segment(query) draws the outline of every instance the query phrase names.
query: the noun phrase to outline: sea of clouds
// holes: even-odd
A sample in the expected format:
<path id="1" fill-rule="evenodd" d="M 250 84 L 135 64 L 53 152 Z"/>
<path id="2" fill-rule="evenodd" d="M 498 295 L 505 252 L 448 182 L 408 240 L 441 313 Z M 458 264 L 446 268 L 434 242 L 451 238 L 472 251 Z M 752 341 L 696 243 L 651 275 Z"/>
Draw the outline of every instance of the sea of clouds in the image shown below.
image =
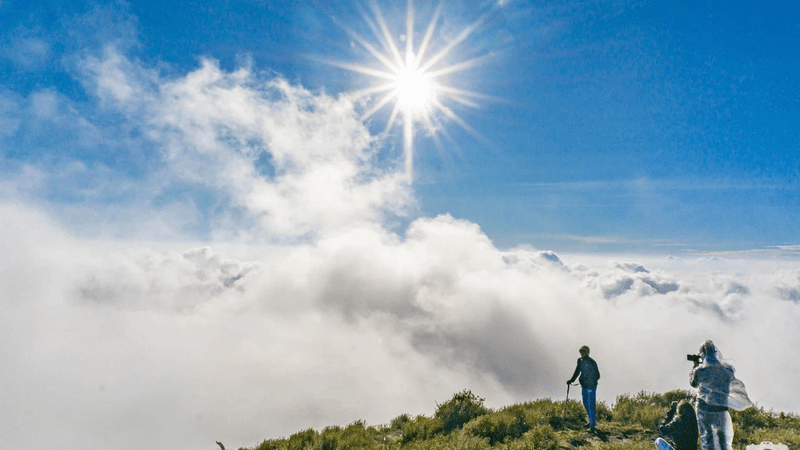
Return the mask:
<path id="1" fill-rule="evenodd" d="M 114 167 L 81 163 L 56 167 L 28 164 L 2 174 L 0 213 L 0 384 L 0 433 L 7 448 L 213 448 L 215 439 L 230 447 L 255 445 L 266 438 L 363 419 L 369 424 L 385 423 L 403 413 L 429 415 L 454 393 L 468 387 L 493 407 L 545 397 L 562 400 L 581 345 L 589 345 L 602 373 L 597 397 L 611 404 L 620 394 L 687 389 L 690 364 L 685 360 L 705 339 L 714 339 L 758 405 L 783 411 L 800 411 L 793 385 L 800 370 L 800 361 L 789 353 L 800 337 L 800 264 L 792 260 L 558 254 L 531 246 L 499 250 L 476 223 L 449 216 L 415 217 L 415 195 L 402 170 L 380 161 L 381 143 L 359 119 L 359 106 L 346 96 L 330 96 L 245 67 L 227 72 L 210 59 L 181 76 L 165 77 L 111 45 L 82 57 L 75 76 L 92 95 L 98 111 L 140 132 L 136 139 L 152 148 L 159 165 L 143 176 L 113 182 Z M 82 196 L 135 193 L 139 201 L 121 206 L 105 203 L 58 205 L 37 200 L 45 185 L 63 177 L 104 180 L 101 188 L 84 187 Z M 201 243 L 180 233 L 201 215 L 200 208 L 176 200 L 154 201 L 176 185 L 212 191 L 222 204 L 209 221 L 210 238 Z M 5 95 L 7 120 L 16 109 L 50 121 L 77 114 L 59 94 L 43 90 L 24 98 Z M 103 134 L 86 118 L 69 121 L 86 135 Z"/>

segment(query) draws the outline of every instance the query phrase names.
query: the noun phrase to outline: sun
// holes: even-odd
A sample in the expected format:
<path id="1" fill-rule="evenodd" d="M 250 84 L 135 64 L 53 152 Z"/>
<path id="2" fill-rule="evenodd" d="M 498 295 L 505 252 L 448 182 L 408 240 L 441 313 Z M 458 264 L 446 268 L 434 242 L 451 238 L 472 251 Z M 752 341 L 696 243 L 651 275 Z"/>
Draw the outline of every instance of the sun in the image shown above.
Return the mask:
<path id="1" fill-rule="evenodd" d="M 431 107 L 436 96 L 435 82 L 429 75 L 411 66 L 406 66 L 399 71 L 396 75 L 395 88 L 394 93 L 401 108 L 408 111 L 407 115 L 413 111 L 419 113 Z"/>
<path id="2" fill-rule="evenodd" d="M 393 104 L 384 134 L 393 128 L 398 121 L 403 125 L 403 153 L 408 180 L 413 180 L 414 134 L 415 128 L 425 128 L 439 146 L 438 132 L 445 133 L 443 122 L 453 122 L 472 134 L 482 138 L 477 132 L 454 112 L 446 103 L 452 101 L 464 106 L 477 108 L 476 99 L 491 97 L 450 86 L 437 81 L 439 77 L 476 67 L 493 56 L 489 54 L 448 65 L 442 65 L 446 57 L 481 25 L 482 18 L 468 26 L 429 57 L 428 52 L 432 46 L 433 38 L 442 10 L 442 2 L 437 5 L 418 47 L 414 46 L 415 34 L 413 0 L 408 0 L 404 33 L 399 36 L 401 42 L 405 41 L 405 50 L 403 55 L 377 3 L 371 0 L 369 4 L 373 15 L 361 13 L 378 43 L 377 47 L 345 25 L 340 24 L 353 40 L 369 52 L 375 59 L 377 67 L 325 60 L 329 64 L 376 78 L 374 85 L 351 93 L 358 97 L 372 98 L 377 94 L 383 94 L 361 118 L 366 120 L 381 109 Z"/>

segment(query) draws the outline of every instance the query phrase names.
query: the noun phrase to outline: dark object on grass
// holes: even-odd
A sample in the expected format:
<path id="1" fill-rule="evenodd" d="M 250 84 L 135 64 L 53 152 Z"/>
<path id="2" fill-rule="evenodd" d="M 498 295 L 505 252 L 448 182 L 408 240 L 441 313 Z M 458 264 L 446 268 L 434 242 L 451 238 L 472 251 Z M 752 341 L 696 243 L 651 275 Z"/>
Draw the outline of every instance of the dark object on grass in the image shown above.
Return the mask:
<path id="1" fill-rule="evenodd" d="M 225 449 L 224 445 L 220 442 L 219 441 L 215 441 L 217 445 L 219 445 L 221 448 L 221 450 L 225 450 Z"/>
<path id="2" fill-rule="evenodd" d="M 698 438 L 698 429 L 695 411 L 691 403 L 687 400 L 683 400 L 673 403 L 665 418 L 659 426 L 659 433 L 671 443 L 671 447 L 677 450 L 697 450 Z"/>
<path id="3" fill-rule="evenodd" d="M 608 442 L 608 433 L 600 430 L 596 428 L 590 430 L 590 434 L 591 433 L 597 437 L 600 441 L 604 442 Z"/>

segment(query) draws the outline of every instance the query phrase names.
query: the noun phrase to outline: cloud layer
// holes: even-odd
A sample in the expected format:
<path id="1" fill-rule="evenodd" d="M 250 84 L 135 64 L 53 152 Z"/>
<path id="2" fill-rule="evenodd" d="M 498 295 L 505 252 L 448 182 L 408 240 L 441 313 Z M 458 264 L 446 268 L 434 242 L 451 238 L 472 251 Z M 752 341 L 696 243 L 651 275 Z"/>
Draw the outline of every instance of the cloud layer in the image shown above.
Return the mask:
<path id="1" fill-rule="evenodd" d="M 589 344 L 603 374 L 598 396 L 609 403 L 622 393 L 688 388 L 689 365 L 684 356 L 712 338 L 736 367 L 754 402 L 781 410 L 800 411 L 800 403 L 786 394 L 800 368 L 784 351 L 798 336 L 800 265 L 789 261 L 659 258 L 561 255 L 533 248 L 497 249 L 478 225 L 447 215 L 416 218 L 404 227 L 395 222 L 415 206 L 411 188 L 360 120 L 357 106 L 345 96 L 331 97 L 243 68 L 227 72 L 208 60 L 188 74 L 168 79 L 110 46 L 81 60 L 79 78 L 102 111 L 117 118 L 118 129 L 137 130 L 135 147 L 154 153 L 142 174 L 122 174 L 102 164 L 88 164 L 77 155 L 70 166 L 21 165 L 16 176 L 4 177 L 0 210 L 0 322 L 3 395 L 0 428 L 8 447 L 140 448 L 211 448 L 215 439 L 231 446 L 255 445 L 262 439 L 359 419 L 381 424 L 402 413 L 432 414 L 435 404 L 467 386 L 494 406 L 543 397 L 561 398 L 580 346 Z M 36 98 L 14 100 L 71 123 L 73 132 L 105 142 L 99 127 L 57 95 L 39 92 Z M 86 188 L 66 210 L 36 202 L 36 190 L 63 177 L 62 167 L 69 167 L 67 187 L 81 177 L 103 181 L 103 189 Z M 102 203 L 123 192 L 135 192 L 136 201 L 123 206 L 105 205 L 102 214 L 83 216 L 83 223 L 117 213 L 122 216 L 76 238 L 65 218 L 82 216 L 87 195 Z M 137 238 L 179 234 L 182 228 L 207 216 L 210 239 L 202 244 Z M 108 230 L 121 230 L 129 239 L 110 239 Z M 6 100 L 2 120 L 11 123 Z M 183 189 L 193 192 L 186 207 Z"/>
<path id="2" fill-rule="evenodd" d="M 78 240 L 62 232 L 46 218 L 19 207 L 3 206 L 2 276 L 3 384 L 7 387 L 2 412 L 3 434 L 11 446 L 86 445 L 121 448 L 146 445 L 204 449 L 218 439 L 229 445 L 253 445 L 265 438 L 362 419 L 381 424 L 402 413 L 433 414 L 434 406 L 462 388 L 471 388 L 494 406 L 543 397 L 561 398 L 580 345 L 589 344 L 602 372 L 599 399 L 612 403 L 618 394 L 688 388 L 689 365 L 684 358 L 706 338 L 714 339 L 735 366 L 757 404 L 786 411 L 800 410 L 794 398 L 784 395 L 800 367 L 785 355 L 786 343 L 797 338 L 798 301 L 785 293 L 800 290 L 800 268 L 750 261 L 636 259 L 634 263 L 615 263 L 589 256 L 559 256 L 531 249 L 497 250 L 476 225 L 447 216 L 417 219 L 402 236 L 375 227 L 354 228 L 310 244 L 242 247 L 221 244 L 178 251 L 141 245 Z M 653 285 L 678 285 L 678 289 L 656 289 Z"/>

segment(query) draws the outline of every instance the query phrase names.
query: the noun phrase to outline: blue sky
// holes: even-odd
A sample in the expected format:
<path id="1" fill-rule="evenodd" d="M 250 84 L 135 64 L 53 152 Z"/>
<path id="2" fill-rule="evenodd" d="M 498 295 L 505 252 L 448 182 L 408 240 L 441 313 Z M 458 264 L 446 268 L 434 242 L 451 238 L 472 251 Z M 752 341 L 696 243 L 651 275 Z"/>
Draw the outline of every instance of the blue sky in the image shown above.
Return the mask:
<path id="1" fill-rule="evenodd" d="M 800 340 L 799 178 L 798 7 L 785 3 L 638 1 L 546 2 L 414 2 L 414 47 L 434 64 L 423 74 L 402 72 L 404 107 L 387 133 L 395 102 L 371 114 L 386 92 L 364 92 L 385 82 L 374 71 L 405 65 L 381 40 L 405 44 L 407 2 L 350 2 L 297 1 L 109 2 L 0 0 L 0 342 L 0 385 L 6 387 L 0 407 L 0 434 L 9 448 L 213 448 L 216 439 L 230 448 L 251 447 L 266 438 L 360 420 L 380 425 L 403 413 L 431 415 L 435 404 L 468 387 L 494 407 L 540 398 L 560 399 L 581 345 L 590 346 L 603 374 L 597 398 L 610 405 L 621 394 L 688 389 L 686 355 L 711 338 L 735 366 L 753 401 L 770 410 L 800 412 L 798 399 L 785 394 L 800 372 L 800 360 L 785 357 L 788 344 Z M 418 50 L 432 28 L 427 54 Z"/>
<path id="2" fill-rule="evenodd" d="M 661 252 L 742 250 L 797 243 L 800 184 L 800 110 L 798 106 L 798 60 L 791 55 L 798 42 L 798 8 L 787 1 L 758 5 L 747 2 L 508 2 L 449 2 L 444 6 L 431 44 L 441 46 L 467 26 L 482 20 L 474 33 L 448 53 L 442 66 L 489 54 L 484 64 L 445 76 L 446 84 L 493 97 L 477 101 L 479 108 L 450 105 L 484 140 L 475 138 L 452 121 L 442 123 L 450 137 L 438 145 L 424 133 L 415 134 L 415 191 L 421 215 L 451 214 L 478 223 L 497 245 L 507 247 L 524 243 L 560 251 L 618 251 Z M 17 124 L 2 135 L 2 170 L 7 176 L 24 164 L 57 165 L 76 160 L 140 180 L 161 164 L 156 145 L 136 139 L 137 130 L 109 111 L 98 112 L 97 100 L 80 73 L 79 60 L 113 44 L 122 54 L 167 79 L 195 70 L 203 57 L 215 59 L 224 71 L 247 64 L 266 77 L 279 76 L 313 91 L 336 95 L 370 86 L 374 79 L 322 62 L 332 60 L 376 67 L 378 62 L 345 32 L 344 25 L 378 46 L 361 13 L 370 8 L 350 2 L 297 1 L 287 2 L 26 2 L 5 0 L 0 7 L 4 42 L 0 65 L 4 120 Z M 14 105 L 33 102 L 44 93 L 59 99 L 76 120 L 85 120 L 95 133 L 130 137 L 91 143 L 79 127 L 33 122 Z M 124 192 L 86 199 L 79 184 L 92 181 L 72 179 L 34 194 L 46 203 L 131 202 Z M 398 43 L 406 13 L 405 2 L 380 6 Z M 422 36 L 436 4 L 415 2 L 417 33 Z M 385 164 L 396 158 L 402 129 L 395 127 L 381 157 Z M 391 109 L 387 107 L 367 121 L 373 133 L 381 132 Z M 171 187 L 201 204 L 206 193 Z M 204 226 L 189 231 L 203 235 Z"/>

